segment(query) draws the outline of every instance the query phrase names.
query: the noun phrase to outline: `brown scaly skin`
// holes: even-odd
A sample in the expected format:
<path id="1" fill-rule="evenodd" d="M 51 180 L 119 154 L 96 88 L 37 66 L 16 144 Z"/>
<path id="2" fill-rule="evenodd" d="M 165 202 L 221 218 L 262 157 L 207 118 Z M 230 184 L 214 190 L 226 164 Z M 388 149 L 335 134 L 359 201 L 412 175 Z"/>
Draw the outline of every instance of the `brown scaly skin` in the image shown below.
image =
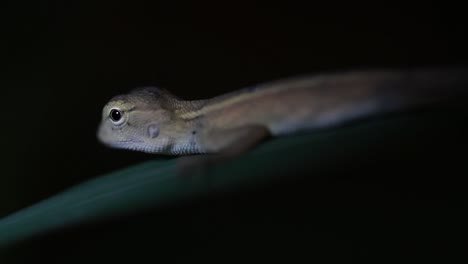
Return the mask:
<path id="1" fill-rule="evenodd" d="M 402 71 L 353 71 L 302 76 L 268 82 L 205 100 L 187 101 L 174 96 L 165 89 L 150 87 L 136 89 L 127 94 L 113 97 L 103 108 L 102 119 L 97 135 L 100 142 L 110 147 L 168 155 L 212 154 L 204 160 L 221 160 L 237 156 L 247 151 L 269 137 L 286 136 L 301 131 L 328 128 L 358 119 L 387 112 L 400 111 L 466 95 L 468 79 L 468 71 L 464 69 L 418 69 Z M 205 158 L 198 157 L 191 159 L 180 159 L 189 164 L 196 164 Z"/>

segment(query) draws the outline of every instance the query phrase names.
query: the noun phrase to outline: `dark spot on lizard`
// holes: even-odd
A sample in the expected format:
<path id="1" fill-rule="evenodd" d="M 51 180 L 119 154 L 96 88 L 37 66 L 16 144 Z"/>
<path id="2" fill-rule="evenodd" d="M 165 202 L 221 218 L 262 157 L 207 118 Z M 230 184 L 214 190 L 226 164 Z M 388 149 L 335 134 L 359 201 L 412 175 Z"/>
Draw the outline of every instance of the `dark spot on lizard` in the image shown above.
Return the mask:
<path id="1" fill-rule="evenodd" d="M 196 131 L 192 131 L 192 135 L 195 135 L 196 133 Z"/>

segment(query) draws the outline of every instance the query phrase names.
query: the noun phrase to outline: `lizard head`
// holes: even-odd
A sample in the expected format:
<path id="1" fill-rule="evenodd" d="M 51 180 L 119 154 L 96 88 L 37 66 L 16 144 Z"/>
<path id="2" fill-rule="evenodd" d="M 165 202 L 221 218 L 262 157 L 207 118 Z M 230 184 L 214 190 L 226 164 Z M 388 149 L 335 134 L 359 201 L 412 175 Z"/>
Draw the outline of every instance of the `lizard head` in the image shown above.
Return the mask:
<path id="1" fill-rule="evenodd" d="M 153 87 L 137 88 L 128 94 L 115 96 L 102 108 L 102 118 L 97 133 L 98 140 L 105 145 L 114 148 L 124 149 L 154 153 L 161 152 L 170 145 L 170 136 L 166 133 L 164 127 L 172 123 L 173 113 L 170 108 L 171 102 L 177 99 L 164 90 Z"/>

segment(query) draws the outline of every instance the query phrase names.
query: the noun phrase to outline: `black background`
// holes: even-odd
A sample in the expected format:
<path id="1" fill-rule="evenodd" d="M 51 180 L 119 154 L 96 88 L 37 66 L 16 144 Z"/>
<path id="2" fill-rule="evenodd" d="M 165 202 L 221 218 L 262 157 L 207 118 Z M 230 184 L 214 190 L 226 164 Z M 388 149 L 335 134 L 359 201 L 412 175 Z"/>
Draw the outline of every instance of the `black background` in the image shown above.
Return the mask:
<path id="1" fill-rule="evenodd" d="M 181 4 L 168 1 L 120 1 L 87 3 L 78 1 L 9 1 L 1 3 L 1 93 L 2 103 L 1 138 L 0 217 L 53 194 L 75 184 L 107 172 L 156 157 L 139 153 L 107 149 L 97 142 L 95 135 L 102 107 L 110 97 L 141 85 L 153 85 L 166 87 L 179 96 L 189 99 L 205 98 L 256 83 L 296 74 L 345 69 L 384 67 L 408 67 L 426 65 L 457 65 L 466 64 L 468 56 L 463 8 L 448 4 L 429 2 L 399 5 L 391 1 L 359 4 L 354 2 L 346 4 L 335 2 L 302 4 L 290 1 L 280 3 L 234 2 L 222 2 Z"/>

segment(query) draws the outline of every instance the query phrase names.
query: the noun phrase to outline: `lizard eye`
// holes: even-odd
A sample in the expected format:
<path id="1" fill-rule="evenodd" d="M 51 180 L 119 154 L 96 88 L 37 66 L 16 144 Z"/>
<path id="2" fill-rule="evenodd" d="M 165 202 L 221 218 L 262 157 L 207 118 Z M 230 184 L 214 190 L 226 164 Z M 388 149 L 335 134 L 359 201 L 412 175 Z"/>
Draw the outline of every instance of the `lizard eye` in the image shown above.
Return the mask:
<path id="1" fill-rule="evenodd" d="M 121 124 L 123 121 L 122 116 L 122 112 L 120 110 L 116 109 L 112 109 L 109 114 L 109 118 L 113 121 L 113 123 L 117 124 Z"/>

